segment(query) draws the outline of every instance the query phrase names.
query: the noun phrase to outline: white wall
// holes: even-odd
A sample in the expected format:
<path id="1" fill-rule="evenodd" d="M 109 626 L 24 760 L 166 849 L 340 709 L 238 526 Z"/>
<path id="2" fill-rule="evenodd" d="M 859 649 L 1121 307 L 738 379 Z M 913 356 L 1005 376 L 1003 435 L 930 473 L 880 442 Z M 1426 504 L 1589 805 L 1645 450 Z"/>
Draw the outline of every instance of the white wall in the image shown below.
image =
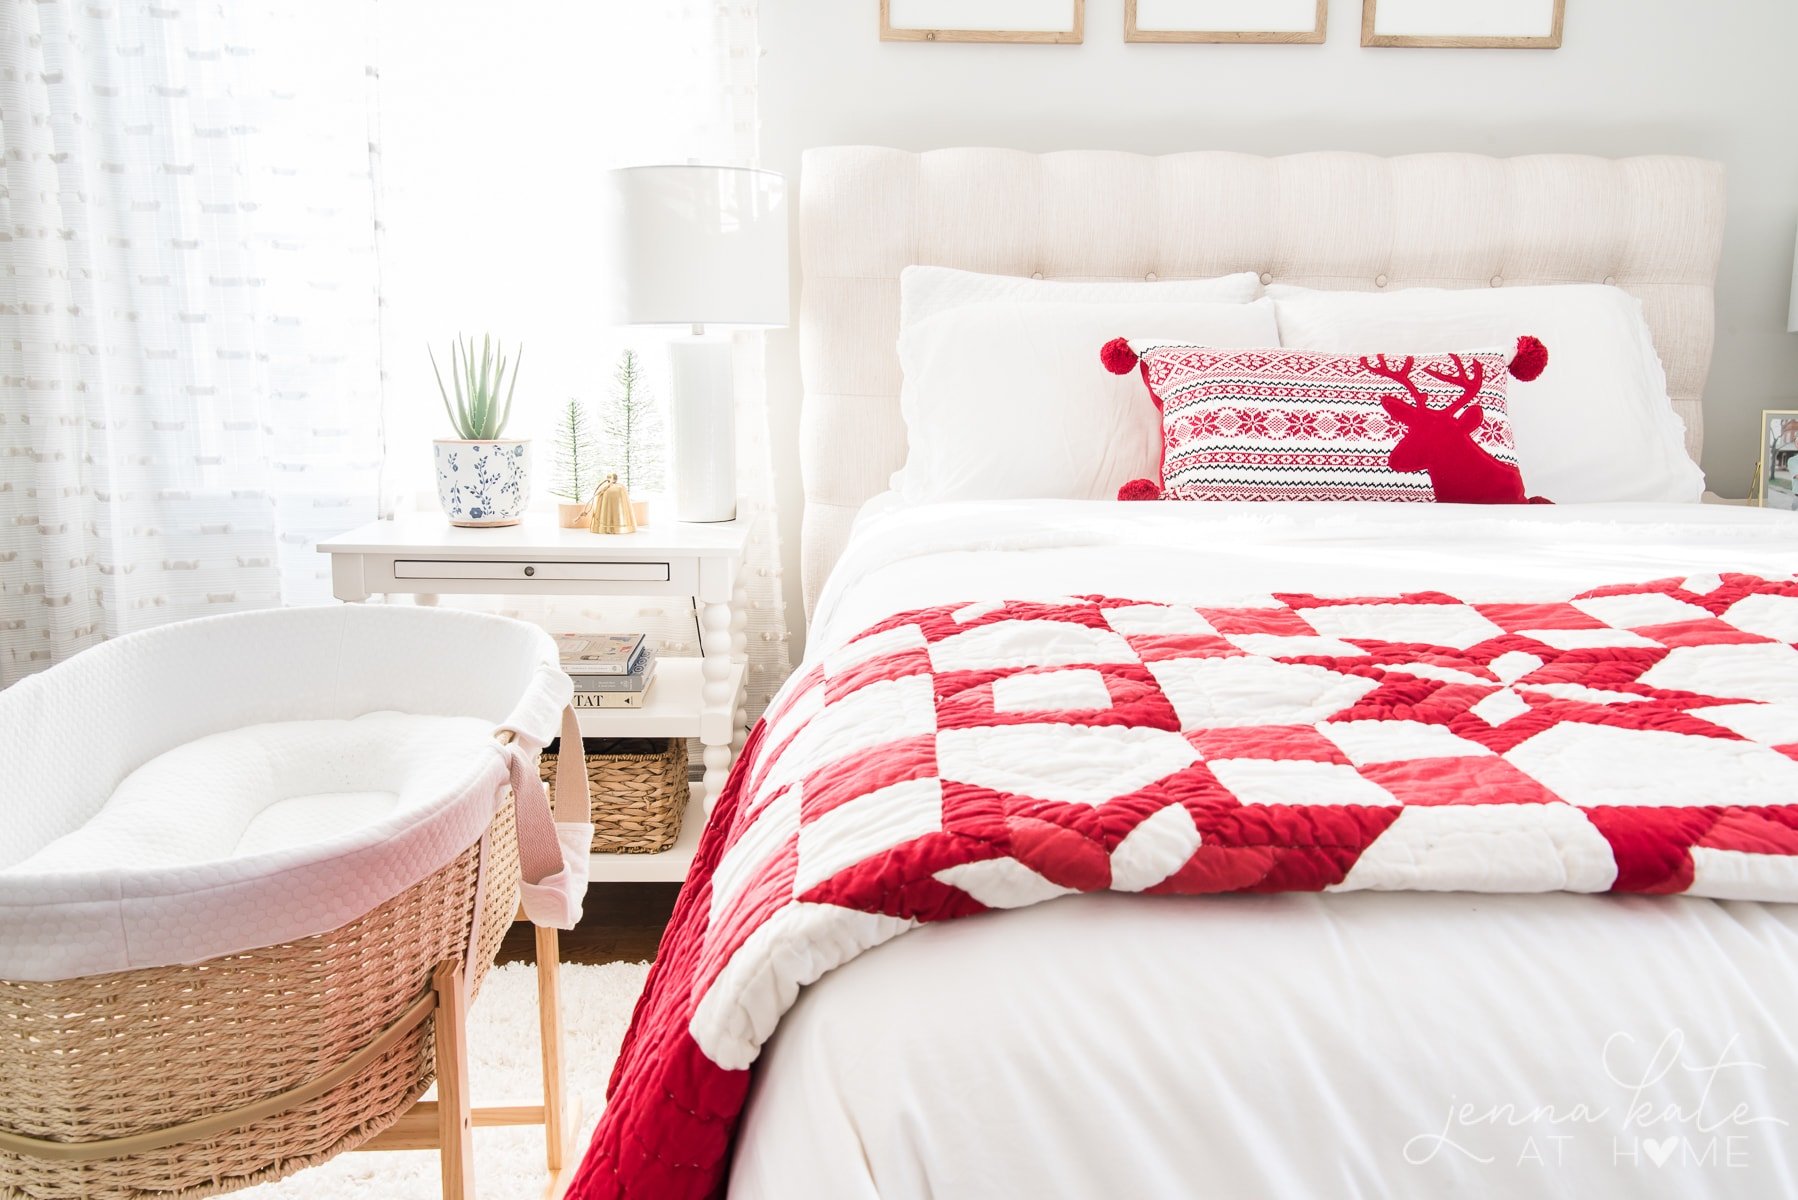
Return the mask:
<path id="1" fill-rule="evenodd" d="M 1032 150 L 1099 148 L 1154 153 L 1210 148 L 1272 154 L 1328 149 L 1388 154 L 1444 150 L 1502 155 L 1543 152 L 1692 154 L 1721 160 L 1729 169 L 1729 217 L 1718 289 L 1718 339 L 1707 392 L 1705 467 L 1714 491 L 1742 496 L 1753 471 L 1761 407 L 1798 407 L 1798 335 L 1785 332 L 1798 188 L 1798 76 L 1790 57 L 1798 42 L 1798 3 L 1787 0 L 1567 0 L 1563 49 L 1552 51 L 1362 49 L 1359 42 L 1360 0 L 1331 0 L 1329 40 L 1322 46 L 1126 45 L 1122 40 L 1122 0 L 1087 0 L 1086 43 L 1067 47 L 881 43 L 877 31 L 877 0 L 762 0 L 761 164 L 797 179 L 800 153 L 811 146 L 858 143 L 921 149 L 957 145 L 997 145 Z M 774 335 L 769 350 L 769 406 L 782 506 L 790 618 L 799 622 L 798 520 L 802 502 L 796 456 L 799 382 L 791 333 Z"/>

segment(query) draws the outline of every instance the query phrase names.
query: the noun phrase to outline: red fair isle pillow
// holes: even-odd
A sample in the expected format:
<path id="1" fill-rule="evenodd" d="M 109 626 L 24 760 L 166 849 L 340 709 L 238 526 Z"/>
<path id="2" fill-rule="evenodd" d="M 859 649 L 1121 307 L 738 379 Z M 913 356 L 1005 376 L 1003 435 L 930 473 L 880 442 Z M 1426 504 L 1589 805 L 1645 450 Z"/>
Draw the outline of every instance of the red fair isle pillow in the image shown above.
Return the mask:
<path id="1" fill-rule="evenodd" d="M 1492 351 L 1440 355 L 1354 357 L 1291 349 L 1223 349 L 1167 343 L 1108 342 L 1100 356 L 1114 374 L 1139 369 L 1163 418 L 1162 481 L 1135 480 L 1120 490 L 1119 499 L 1244 500 L 1385 500 L 1490 503 L 1529 503 L 1517 465 L 1506 401 L 1507 378 L 1534 379 L 1546 365 L 1546 351 L 1535 338 L 1524 337 L 1513 355 Z"/>

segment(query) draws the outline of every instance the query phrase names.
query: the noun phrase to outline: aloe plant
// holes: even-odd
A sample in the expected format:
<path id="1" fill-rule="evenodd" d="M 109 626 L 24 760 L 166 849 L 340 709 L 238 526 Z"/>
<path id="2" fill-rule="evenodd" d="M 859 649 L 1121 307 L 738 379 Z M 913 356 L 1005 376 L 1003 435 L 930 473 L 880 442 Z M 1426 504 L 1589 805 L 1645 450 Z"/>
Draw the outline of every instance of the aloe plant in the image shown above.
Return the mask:
<path id="1" fill-rule="evenodd" d="M 474 341 L 458 336 L 452 346 L 453 405 L 450 390 L 446 389 L 434 352 L 427 348 L 446 411 L 458 436 L 465 440 L 490 440 L 500 437 L 509 418 L 522 350 L 521 346 L 511 367 L 511 383 L 506 381 L 508 363 L 502 344 L 494 342 L 489 335 L 483 335 L 478 362 Z M 502 387 L 505 393 L 503 403 L 500 398 Z"/>

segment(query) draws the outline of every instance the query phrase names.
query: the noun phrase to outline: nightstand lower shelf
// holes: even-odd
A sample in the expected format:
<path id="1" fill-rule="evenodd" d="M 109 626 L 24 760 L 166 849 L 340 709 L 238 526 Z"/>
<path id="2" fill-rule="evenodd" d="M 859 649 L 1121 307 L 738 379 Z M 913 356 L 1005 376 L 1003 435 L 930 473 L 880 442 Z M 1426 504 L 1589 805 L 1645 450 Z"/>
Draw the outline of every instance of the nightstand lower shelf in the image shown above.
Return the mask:
<path id="1" fill-rule="evenodd" d="M 706 705 L 703 700 L 704 680 L 701 658 L 665 658 L 660 663 L 645 706 L 639 709 L 583 709 L 576 712 L 584 736 L 615 738 L 697 738 L 709 748 L 722 747 L 722 759 L 715 771 L 708 752 L 707 775 L 721 789 L 735 726 L 737 704 L 746 669 L 742 662 L 732 662 L 726 679 L 729 701 L 722 705 Z M 593 882 L 681 882 L 685 879 L 706 821 L 706 783 L 692 783 L 676 845 L 660 854 L 592 854 L 589 879 Z"/>
<path id="2" fill-rule="evenodd" d="M 744 676 L 745 664 L 733 661 L 727 679 L 729 702 L 709 708 L 703 704 L 702 660 L 698 658 L 664 658 L 658 665 L 643 708 L 576 709 L 584 737 L 623 738 L 696 737 L 708 744 L 730 744 L 737 698 Z"/>
<path id="3" fill-rule="evenodd" d="M 594 854 L 590 856 L 590 882 L 684 882 L 699 843 L 706 821 L 702 784 L 693 783 L 678 838 L 673 848 L 658 854 L 624 854 L 616 853 Z"/>

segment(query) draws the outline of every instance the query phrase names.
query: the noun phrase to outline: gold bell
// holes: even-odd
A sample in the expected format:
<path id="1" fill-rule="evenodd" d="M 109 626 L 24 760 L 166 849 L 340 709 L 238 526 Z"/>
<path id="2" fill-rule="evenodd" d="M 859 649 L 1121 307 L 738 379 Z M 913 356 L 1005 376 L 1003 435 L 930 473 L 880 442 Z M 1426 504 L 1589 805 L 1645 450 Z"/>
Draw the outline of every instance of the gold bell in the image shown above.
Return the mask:
<path id="1" fill-rule="evenodd" d="M 626 487 L 618 482 L 617 474 L 608 475 L 597 490 L 590 503 L 589 531 L 598 534 L 626 534 L 636 532 L 637 526 Z"/>

